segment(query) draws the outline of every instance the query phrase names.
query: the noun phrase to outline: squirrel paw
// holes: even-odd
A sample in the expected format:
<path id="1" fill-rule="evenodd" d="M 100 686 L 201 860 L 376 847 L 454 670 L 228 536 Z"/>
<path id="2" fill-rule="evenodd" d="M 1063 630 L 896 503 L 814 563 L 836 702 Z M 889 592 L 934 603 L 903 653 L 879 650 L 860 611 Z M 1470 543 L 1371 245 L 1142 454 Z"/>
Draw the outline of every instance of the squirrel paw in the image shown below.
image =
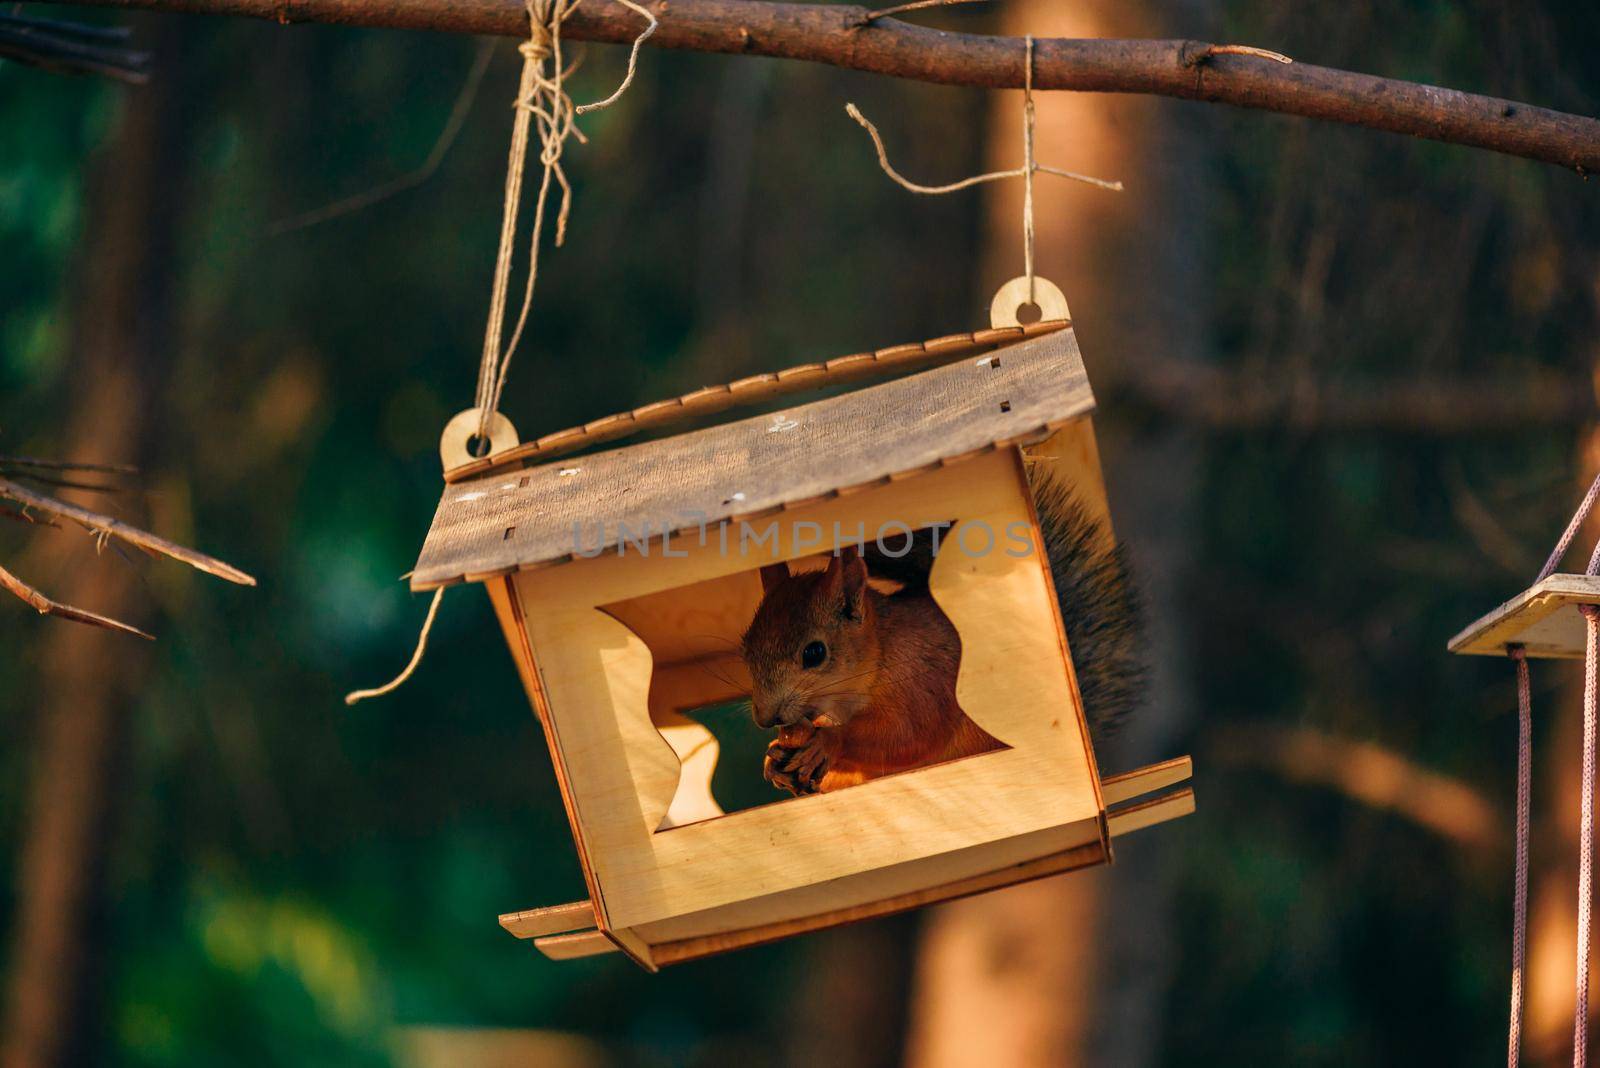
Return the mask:
<path id="1" fill-rule="evenodd" d="M 764 777 L 775 786 L 800 796 L 816 793 L 829 764 L 827 747 L 823 744 L 821 733 L 817 732 L 798 744 L 782 735 L 768 746 L 764 764 Z"/>

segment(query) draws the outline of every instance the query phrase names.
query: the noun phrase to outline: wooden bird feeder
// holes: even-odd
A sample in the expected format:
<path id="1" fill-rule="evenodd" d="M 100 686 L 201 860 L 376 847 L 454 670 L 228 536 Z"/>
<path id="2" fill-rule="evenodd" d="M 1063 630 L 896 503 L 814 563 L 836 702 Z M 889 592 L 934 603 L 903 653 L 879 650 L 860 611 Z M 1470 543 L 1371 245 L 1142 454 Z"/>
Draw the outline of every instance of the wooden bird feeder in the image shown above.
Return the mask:
<path id="1" fill-rule="evenodd" d="M 956 336 L 808 365 L 697 392 L 518 446 L 507 423 L 497 422 L 490 459 L 457 464 L 475 415 L 446 435 L 447 486 L 411 581 L 417 591 L 470 580 L 486 587 L 549 745 L 589 894 L 587 901 L 502 915 L 501 925 L 557 960 L 619 949 L 647 969 L 1110 861 L 1116 836 L 1194 811 L 1187 756 L 1103 780 L 1098 771 L 1048 569 L 1039 552 L 980 551 L 983 533 L 1022 524 L 1040 544 L 1027 472 L 1043 465 L 1102 516 L 1106 501 L 1090 419 L 1094 402 L 1069 321 L 1055 321 Z M 1007 748 L 817 794 L 724 814 L 709 788 L 718 753 L 715 736 L 684 712 L 741 699 L 747 675 L 735 647 L 762 598 L 761 566 L 818 567 L 834 549 L 890 524 L 915 529 L 954 521 L 965 551 L 938 553 L 929 587 L 962 639 L 957 694 L 961 709 Z M 747 403 L 898 374 L 903 376 L 821 400 L 637 444 L 578 454 L 574 450 Z"/>

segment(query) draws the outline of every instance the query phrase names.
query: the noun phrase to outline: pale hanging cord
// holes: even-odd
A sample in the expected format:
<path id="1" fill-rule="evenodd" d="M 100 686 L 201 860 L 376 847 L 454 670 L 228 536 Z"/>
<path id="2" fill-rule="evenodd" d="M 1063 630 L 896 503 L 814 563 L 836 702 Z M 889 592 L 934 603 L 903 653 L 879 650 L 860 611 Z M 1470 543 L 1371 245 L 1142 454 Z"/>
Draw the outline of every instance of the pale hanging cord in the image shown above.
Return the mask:
<path id="1" fill-rule="evenodd" d="M 1577 932 L 1578 943 L 1576 960 L 1577 982 L 1574 1022 L 1574 1066 L 1581 1068 L 1587 1064 L 1588 1003 L 1592 932 L 1591 916 L 1593 887 L 1594 811 L 1597 735 L 1600 728 L 1600 711 L 1597 707 L 1597 677 L 1600 673 L 1600 607 L 1586 603 L 1579 608 L 1586 625 L 1586 641 L 1581 801 L 1579 894 Z M 1593 578 L 1600 570 L 1600 543 L 1596 544 L 1584 573 Z M 1600 476 L 1580 507 L 1580 513 L 1586 515 L 1600 493 Z"/>
<path id="2" fill-rule="evenodd" d="M 530 39 L 519 46 L 523 60 L 508 163 L 501 233 L 475 398 L 480 418 L 478 440 L 485 443 L 502 395 L 508 369 L 527 322 L 537 277 L 546 203 L 553 182 L 561 187 L 561 202 L 556 222 L 555 245 L 563 245 L 571 204 L 571 188 L 560 162 L 567 137 L 585 139 L 575 124 L 576 116 L 611 106 L 632 85 L 641 48 L 659 24 L 653 13 L 632 0 L 616 0 L 648 21 L 632 45 L 625 77 L 613 93 L 597 102 L 576 107 L 562 85 L 567 72 L 562 61 L 560 27 L 583 0 L 525 0 L 530 20 Z M 521 306 L 510 340 L 502 346 L 510 271 L 530 136 L 530 124 L 537 122 L 542 173 L 534 207 L 526 285 Z"/>
<path id="3" fill-rule="evenodd" d="M 419 665 L 424 655 L 429 635 L 435 620 L 445 587 L 439 587 L 434 593 L 412 658 L 399 675 L 389 682 L 376 688 L 359 690 L 348 693 L 344 699 L 345 705 L 353 705 L 362 700 L 385 695 L 397 689 L 409 679 Z"/>
<path id="4" fill-rule="evenodd" d="M 1513 947 L 1513 963 L 1508 1051 L 1508 1068 L 1517 1068 L 1520 1058 L 1524 997 L 1524 977 L 1526 962 L 1526 939 L 1531 770 L 1531 692 L 1528 666 L 1524 649 L 1519 645 L 1508 650 L 1516 662 L 1518 695 L 1518 761 L 1516 803 Z"/>
<path id="5" fill-rule="evenodd" d="M 574 123 L 576 116 L 611 106 L 632 85 L 642 44 L 658 27 L 656 16 L 633 0 L 616 0 L 648 21 L 646 26 L 633 42 L 624 79 L 607 98 L 576 107 L 562 86 L 569 71 L 562 66 L 560 27 L 583 0 L 525 0 L 530 22 L 530 39 L 518 46 L 523 58 L 506 177 L 502 223 L 475 399 L 479 417 L 478 441 L 488 442 L 490 424 L 499 405 L 508 368 L 527 321 L 535 287 L 545 208 L 552 180 L 561 186 L 562 198 L 556 225 L 555 245 L 562 245 L 571 203 L 571 188 L 559 161 L 567 137 L 585 139 Z M 535 204 L 527 281 L 521 307 L 510 341 L 502 347 L 507 294 L 532 121 L 538 122 L 543 172 Z M 444 590 L 436 589 L 411 660 L 397 677 L 380 687 L 355 691 L 345 696 L 346 705 L 393 692 L 410 678 L 422 660 Z"/>
<path id="6" fill-rule="evenodd" d="M 1034 150 L 1035 108 L 1033 95 L 1034 39 L 1029 34 L 1025 39 L 1023 130 L 1023 166 L 1015 169 L 985 173 L 938 186 L 921 185 L 904 177 L 890 164 L 880 132 L 853 103 L 846 103 L 847 114 L 866 130 L 874 144 L 880 166 L 887 176 L 908 191 L 923 195 L 944 195 L 987 182 L 1020 177 L 1024 179 L 1023 216 L 1024 272 L 1028 282 L 1029 303 L 1034 303 L 1034 242 L 1033 175 L 1040 172 L 1080 182 L 1111 191 L 1123 191 L 1123 184 L 1052 167 L 1037 163 Z"/>
<path id="7" fill-rule="evenodd" d="M 1566 554 L 1579 529 L 1587 519 L 1600 495 L 1600 475 L 1597 475 L 1561 537 L 1539 573 L 1536 582 L 1541 581 L 1553 574 L 1560 561 Z M 1591 559 L 1591 572 L 1595 561 Z"/>
<path id="8" fill-rule="evenodd" d="M 1035 166 L 1034 147 L 1035 114 L 1032 87 L 1034 63 L 1034 38 L 1027 34 L 1025 43 L 1023 130 L 1024 160 L 1023 171 L 1024 187 L 1023 219 L 1025 276 L 1027 281 L 1028 304 L 1036 304 L 1034 258 L 1035 231 L 1033 207 L 1033 187 Z"/>
<path id="9" fill-rule="evenodd" d="M 1591 909 L 1594 833 L 1594 801 L 1597 735 L 1597 670 L 1600 666 L 1600 608 L 1584 604 L 1580 609 L 1586 622 L 1586 647 L 1581 790 L 1580 858 L 1576 969 L 1576 993 L 1574 1017 L 1574 1067 L 1582 1068 L 1587 1065 L 1588 1004 L 1591 945 Z"/>
<path id="10" fill-rule="evenodd" d="M 1574 1066 L 1586 1067 L 1589 975 L 1592 941 L 1591 900 L 1593 889 L 1594 797 L 1600 712 L 1597 700 L 1597 676 L 1600 672 L 1600 606 L 1582 605 L 1579 609 L 1585 621 L 1586 639 L 1583 745 L 1581 779 L 1579 899 L 1575 971 Z M 1520 645 L 1509 645 L 1506 650 L 1516 663 L 1518 698 L 1518 764 L 1514 885 L 1513 964 L 1508 1050 L 1508 1068 L 1519 1064 L 1525 990 L 1528 860 L 1530 829 L 1531 755 L 1531 689 L 1525 648 Z M 1597 475 L 1535 580 L 1539 582 L 1552 575 L 1600 498 L 1600 475 Z M 1600 543 L 1596 543 L 1584 573 L 1592 577 L 1600 573 Z"/>

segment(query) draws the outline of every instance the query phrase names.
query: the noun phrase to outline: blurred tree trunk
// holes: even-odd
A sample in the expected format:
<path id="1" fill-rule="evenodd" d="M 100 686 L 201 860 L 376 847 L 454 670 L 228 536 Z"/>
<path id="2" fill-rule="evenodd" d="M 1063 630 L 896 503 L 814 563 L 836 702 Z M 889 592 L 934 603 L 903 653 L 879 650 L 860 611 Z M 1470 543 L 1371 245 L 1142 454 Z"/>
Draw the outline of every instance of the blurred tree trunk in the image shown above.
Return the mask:
<path id="1" fill-rule="evenodd" d="M 38 717 L 27 823 L 21 854 L 3 1050 L 7 1068 L 103 1062 L 103 989 L 106 970 L 107 863 L 128 725 L 152 649 L 138 638 L 41 618 L 35 688 Z M 89 462 L 131 462 L 147 468 L 160 421 L 153 410 L 170 350 L 175 233 L 188 154 L 178 53 L 184 20 L 167 14 L 145 21 L 140 37 L 156 52 L 151 85 L 123 94 L 119 119 L 90 180 L 72 312 L 71 412 L 63 437 L 68 458 Z M 28 571 L 61 599 L 137 622 L 145 602 L 130 564 L 110 553 L 97 560 L 89 540 L 66 528 L 47 541 Z"/>
<path id="2" fill-rule="evenodd" d="M 968 1065 L 1148 1064 L 1159 1053 L 1160 1019 L 1170 974 L 1170 867 L 1160 862 L 1172 839 L 1158 830 L 1120 844 L 1115 867 L 1041 881 L 943 907 L 931 913 L 919 959 L 908 1060 L 921 1068 Z M 1198 219 L 1200 136 L 1173 107 L 1122 97 L 1048 93 L 1037 96 L 1037 157 L 1046 164 L 1126 182 L 1128 192 L 1116 194 L 1040 175 L 1035 188 L 1038 273 L 1060 284 L 1067 297 L 1089 372 L 1102 391 L 1119 370 L 1119 353 L 1132 350 L 1194 360 L 1203 345 L 1206 324 Z M 1184 428 L 1129 431 L 1110 412 L 1097 418 L 1113 515 L 1120 536 L 1130 544 L 1148 603 L 1148 645 L 1154 676 L 1149 700 L 1137 722 L 1097 754 L 1104 774 L 1177 754 L 1189 713 L 1182 644 L 1181 578 L 1188 562 L 1195 449 Z M 1197 33 L 1198 6 L 1105 0 L 1063 5 L 1043 0 L 1020 0 L 1005 7 L 1002 33 L 1077 37 L 1139 37 Z M 993 287 L 1022 272 L 1021 182 L 990 187 L 990 251 L 983 284 Z M 1021 158 L 1021 94 L 996 94 L 990 165 L 1014 168 Z"/>
<path id="3" fill-rule="evenodd" d="M 793 1006 L 793 1018 L 806 1023 L 785 1033 L 788 1044 L 782 1062 L 800 1068 L 886 1068 L 899 1062 L 902 1053 L 912 930 L 904 917 L 893 917 L 811 935 L 805 941 L 805 959 Z"/>

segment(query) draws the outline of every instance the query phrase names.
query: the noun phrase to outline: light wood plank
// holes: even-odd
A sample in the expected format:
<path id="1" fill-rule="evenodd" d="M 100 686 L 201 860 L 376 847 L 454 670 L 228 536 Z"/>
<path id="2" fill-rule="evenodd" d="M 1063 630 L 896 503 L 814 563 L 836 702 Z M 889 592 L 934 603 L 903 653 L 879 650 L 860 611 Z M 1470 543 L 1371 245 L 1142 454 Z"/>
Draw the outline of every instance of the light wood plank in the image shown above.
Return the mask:
<path id="1" fill-rule="evenodd" d="M 534 940 L 534 946 L 549 959 L 558 961 L 582 958 L 620 951 L 620 947 L 599 931 L 585 931 L 538 938 Z"/>
<path id="2" fill-rule="evenodd" d="M 966 887 L 961 893 L 977 892 L 975 887 L 1009 885 L 1006 873 L 1021 873 L 1043 858 L 1071 856 L 1075 867 L 1105 861 L 1106 853 L 1099 831 L 1099 820 L 1091 818 L 1067 827 L 1055 828 L 864 872 L 848 878 L 799 887 L 792 890 L 648 924 L 633 929 L 659 950 L 663 944 L 710 938 L 735 930 L 745 939 L 766 928 L 817 930 L 830 925 L 824 918 L 840 923 L 913 906 L 896 902 L 927 903 L 941 898 L 941 888 Z"/>
<path id="3" fill-rule="evenodd" d="M 1192 814 L 1196 810 L 1193 789 L 1186 788 L 1175 792 L 1130 805 L 1108 814 L 1107 819 L 1110 835 L 1114 838 L 1161 823 Z"/>
<path id="4" fill-rule="evenodd" d="M 586 899 L 582 901 L 503 914 L 499 918 L 500 926 L 519 939 L 536 938 L 588 928 L 594 928 L 597 922 L 592 902 Z"/>
<path id="5" fill-rule="evenodd" d="M 1098 523 L 1108 542 L 1114 541 L 1114 527 L 1105 489 L 1096 436 L 1091 416 L 1085 415 L 1069 421 L 1043 441 L 1023 448 L 1023 455 L 1031 478 L 1037 472 L 1044 472 L 1063 485 L 1069 487 L 1092 519 Z"/>
<path id="6" fill-rule="evenodd" d="M 1600 604 L 1600 578 L 1583 575 L 1557 574 L 1548 577 L 1479 619 L 1452 638 L 1448 645 L 1450 652 L 1469 655 L 1506 656 L 1508 644 L 1521 643 L 1529 657 L 1578 659 L 1585 655 L 1586 625 L 1577 607 L 1582 604 Z"/>
<path id="7" fill-rule="evenodd" d="M 1185 755 L 1106 778 L 1102 782 L 1102 797 L 1108 807 L 1123 803 L 1131 799 L 1187 780 L 1193 776 L 1192 759 Z"/>
<path id="8" fill-rule="evenodd" d="M 1106 853 L 1100 842 L 1093 843 L 1012 866 L 984 872 L 972 877 L 853 907 L 740 930 L 664 943 L 654 947 L 655 962 L 663 966 L 837 926 L 876 918 L 915 908 L 968 896 L 1103 863 Z"/>

